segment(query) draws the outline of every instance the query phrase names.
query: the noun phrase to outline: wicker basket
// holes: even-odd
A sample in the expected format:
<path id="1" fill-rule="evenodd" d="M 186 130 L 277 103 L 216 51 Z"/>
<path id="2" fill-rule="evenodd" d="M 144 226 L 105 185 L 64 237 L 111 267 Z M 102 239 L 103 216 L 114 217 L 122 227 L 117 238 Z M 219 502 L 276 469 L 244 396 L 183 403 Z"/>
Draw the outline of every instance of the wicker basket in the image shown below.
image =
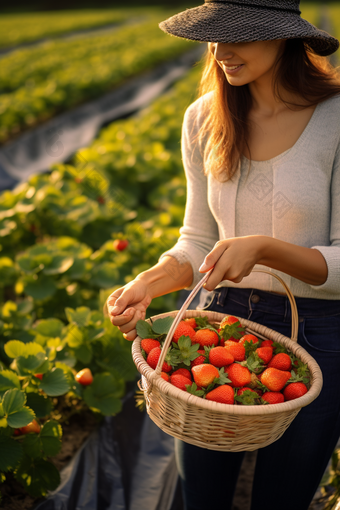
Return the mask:
<path id="1" fill-rule="evenodd" d="M 154 316 L 153 320 L 169 316 L 176 317 L 167 336 L 156 370 L 151 369 L 141 354 L 141 338 L 137 336 L 132 347 L 132 355 L 138 370 L 142 375 L 140 385 L 145 397 L 148 415 L 166 433 L 183 441 L 206 449 L 235 452 L 240 451 L 252 451 L 267 446 L 280 438 L 301 409 L 311 403 L 319 394 L 322 388 L 322 373 L 316 361 L 297 343 L 298 319 L 297 309 L 294 297 L 282 279 L 276 275 L 264 270 L 253 270 L 270 274 L 278 279 L 286 290 L 292 309 L 292 339 L 254 322 L 238 317 L 248 333 L 254 334 L 260 338 L 270 339 L 283 345 L 307 365 L 311 375 L 310 388 L 305 395 L 297 399 L 279 404 L 254 406 L 230 405 L 208 401 L 179 389 L 166 381 L 160 376 L 161 368 L 175 329 L 182 318 L 207 316 L 210 323 L 220 323 L 226 314 L 202 310 L 187 310 L 190 303 L 210 274 L 208 272 L 191 293 L 180 311 L 175 311 Z"/>

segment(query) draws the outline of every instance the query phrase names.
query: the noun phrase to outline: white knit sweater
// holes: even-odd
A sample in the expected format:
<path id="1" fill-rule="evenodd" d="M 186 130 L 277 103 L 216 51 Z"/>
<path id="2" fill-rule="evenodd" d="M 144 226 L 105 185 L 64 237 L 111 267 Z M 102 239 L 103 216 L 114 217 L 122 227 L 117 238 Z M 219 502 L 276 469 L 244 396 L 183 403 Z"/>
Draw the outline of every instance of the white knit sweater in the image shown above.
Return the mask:
<path id="1" fill-rule="evenodd" d="M 217 181 L 210 173 L 206 177 L 203 172 L 203 163 L 198 144 L 192 142 L 203 120 L 203 103 L 211 99 L 211 93 L 194 102 L 185 112 L 182 134 L 182 157 L 187 180 L 187 199 L 184 222 L 177 245 L 160 256 L 171 255 L 181 262 L 190 261 L 194 274 L 193 282 L 186 290 L 191 290 L 204 275 L 198 271 L 206 255 L 211 251 L 218 240 L 245 235 L 266 235 L 301 246 L 318 249 L 325 258 L 328 268 L 327 282 L 319 286 L 310 285 L 279 271 L 270 269 L 284 280 L 296 297 L 340 300 L 340 95 L 318 104 L 305 130 L 292 148 L 268 161 L 252 163 L 248 178 L 245 182 L 244 174 L 248 169 L 245 157 L 231 181 L 224 183 Z M 260 273 L 252 273 L 238 284 L 225 280 L 217 286 L 260 289 L 265 291 L 284 292 L 283 287 L 274 277 Z M 257 264 L 254 269 L 268 269 Z"/>

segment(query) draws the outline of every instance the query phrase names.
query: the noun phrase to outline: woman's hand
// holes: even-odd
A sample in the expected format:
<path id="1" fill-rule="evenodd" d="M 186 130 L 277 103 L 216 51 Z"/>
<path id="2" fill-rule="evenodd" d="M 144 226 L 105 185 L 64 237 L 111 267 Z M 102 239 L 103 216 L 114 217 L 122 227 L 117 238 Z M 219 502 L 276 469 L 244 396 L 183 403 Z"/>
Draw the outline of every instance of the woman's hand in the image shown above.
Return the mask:
<path id="1" fill-rule="evenodd" d="M 137 334 L 135 327 L 138 320 L 144 320 L 147 308 L 150 304 L 152 299 L 148 292 L 148 287 L 144 281 L 137 279 L 118 289 L 111 294 L 107 301 L 107 307 L 111 323 L 119 328 L 125 338 L 130 341 L 134 340 L 136 338 Z"/>
<path id="2" fill-rule="evenodd" d="M 204 273 L 208 271 L 213 267 L 214 268 L 204 287 L 206 290 L 211 291 L 223 280 L 229 280 L 235 283 L 240 283 L 244 277 L 248 276 L 254 267 L 259 261 L 261 257 L 265 242 L 265 236 L 249 236 L 225 239 L 217 242 L 214 248 L 206 257 L 204 262 L 199 270 Z"/>

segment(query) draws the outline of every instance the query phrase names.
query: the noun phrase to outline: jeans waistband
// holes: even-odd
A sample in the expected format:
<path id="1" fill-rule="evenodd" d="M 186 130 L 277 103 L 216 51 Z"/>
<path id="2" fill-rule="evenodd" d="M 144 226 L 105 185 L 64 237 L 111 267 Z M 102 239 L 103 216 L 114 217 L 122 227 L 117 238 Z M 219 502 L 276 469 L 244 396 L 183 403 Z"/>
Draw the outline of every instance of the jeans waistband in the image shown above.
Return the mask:
<path id="1" fill-rule="evenodd" d="M 227 287 L 218 287 L 213 291 L 217 296 L 217 304 L 220 306 L 225 306 L 229 300 L 244 306 L 248 309 L 282 315 L 289 317 L 291 314 L 291 306 L 288 296 L 281 295 L 257 289 L 251 289 Z M 298 313 L 300 317 L 322 317 L 340 315 L 340 300 L 332 300 L 309 298 L 295 297 Z"/>

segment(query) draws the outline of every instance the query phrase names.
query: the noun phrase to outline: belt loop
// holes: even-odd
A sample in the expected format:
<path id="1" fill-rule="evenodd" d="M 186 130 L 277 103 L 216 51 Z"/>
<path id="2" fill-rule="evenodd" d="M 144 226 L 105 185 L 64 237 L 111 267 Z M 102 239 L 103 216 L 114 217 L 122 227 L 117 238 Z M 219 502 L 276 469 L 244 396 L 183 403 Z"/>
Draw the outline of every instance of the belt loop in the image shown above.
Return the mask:
<path id="1" fill-rule="evenodd" d="M 221 287 L 217 289 L 216 289 L 218 294 L 217 295 L 217 303 L 218 305 L 223 307 L 225 303 L 228 292 L 228 287 Z"/>

